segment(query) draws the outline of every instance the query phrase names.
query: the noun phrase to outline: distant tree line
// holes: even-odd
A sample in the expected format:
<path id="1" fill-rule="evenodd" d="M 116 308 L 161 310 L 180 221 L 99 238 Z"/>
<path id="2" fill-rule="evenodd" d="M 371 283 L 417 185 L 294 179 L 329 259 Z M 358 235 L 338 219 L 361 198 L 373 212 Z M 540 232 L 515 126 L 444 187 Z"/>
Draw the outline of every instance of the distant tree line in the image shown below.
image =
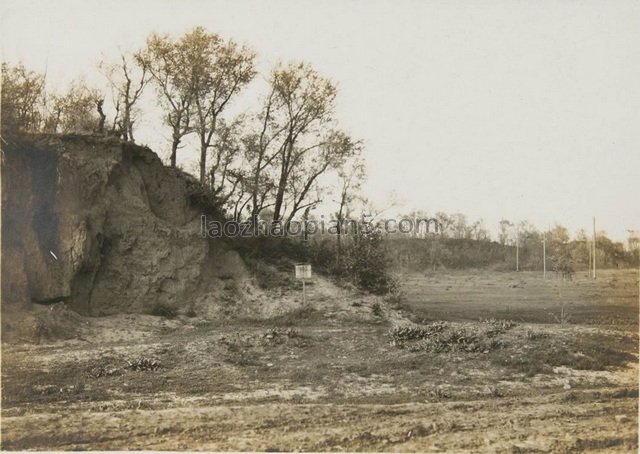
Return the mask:
<path id="1" fill-rule="evenodd" d="M 591 258 L 591 247 L 593 239 L 584 229 L 579 231 L 571 238 L 567 227 L 557 224 L 545 230 L 539 230 L 532 223 L 525 221 L 515 223 L 504 219 L 500 222 L 496 240 L 492 241 L 491 236 L 483 221 L 469 222 L 462 213 L 450 214 L 439 212 L 432 217 L 441 221 L 441 230 L 437 232 L 414 232 L 410 235 L 400 234 L 389 235 L 388 249 L 396 265 L 423 269 L 485 267 L 508 270 L 516 270 L 516 245 L 518 249 L 519 270 L 543 270 L 545 249 L 547 271 L 552 271 L 555 263 L 568 263 L 577 270 L 588 269 Z M 626 247 L 624 243 L 611 240 L 603 230 L 596 233 L 596 263 L 599 268 L 625 268 L 638 266 L 638 236 L 634 233 L 630 234 Z M 414 212 L 401 217 L 421 219 L 430 218 L 423 212 Z"/>

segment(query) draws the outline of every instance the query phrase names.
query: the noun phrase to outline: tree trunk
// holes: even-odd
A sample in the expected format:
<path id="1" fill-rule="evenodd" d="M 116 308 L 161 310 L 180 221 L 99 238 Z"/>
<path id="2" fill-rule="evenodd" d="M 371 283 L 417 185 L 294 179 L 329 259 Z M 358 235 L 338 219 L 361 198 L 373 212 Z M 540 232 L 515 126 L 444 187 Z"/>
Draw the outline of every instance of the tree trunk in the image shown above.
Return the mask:
<path id="1" fill-rule="evenodd" d="M 123 114 L 122 126 L 121 131 L 122 137 L 124 141 L 129 141 L 130 139 L 129 135 L 130 125 L 130 106 L 129 106 L 127 101 L 125 101 L 125 106 Z"/>
<path id="2" fill-rule="evenodd" d="M 103 111 L 103 107 L 104 99 L 97 101 L 97 110 L 100 117 L 99 123 L 98 126 L 98 132 L 103 134 L 106 117 L 106 116 Z"/>
<path id="3" fill-rule="evenodd" d="M 201 140 L 200 161 L 200 181 L 203 185 L 205 183 L 206 175 L 206 167 L 207 149 L 207 145 L 203 142 L 205 141 Z"/>
<path id="4" fill-rule="evenodd" d="M 176 167 L 176 158 L 178 146 L 180 142 L 180 139 L 174 137 L 172 144 L 171 155 L 170 157 L 171 167 Z"/>
<path id="5" fill-rule="evenodd" d="M 293 142 L 292 133 L 290 132 L 285 146 L 282 152 L 282 157 L 281 170 L 276 197 L 274 209 L 274 215 L 273 220 L 276 221 L 280 220 L 281 216 L 281 211 L 285 193 L 288 178 L 289 164 L 294 143 Z"/>
<path id="6" fill-rule="evenodd" d="M 281 216 L 281 211 L 286 187 L 287 179 L 287 170 L 288 166 L 287 159 L 284 155 L 283 160 L 281 168 L 281 172 L 276 195 L 274 210 L 273 220 L 276 221 L 280 220 Z"/>
<path id="7" fill-rule="evenodd" d="M 343 210 L 345 203 L 345 192 L 343 191 L 341 200 L 340 207 L 337 218 L 337 224 L 336 228 L 337 232 L 337 245 L 336 262 L 336 266 L 337 270 L 341 270 L 342 246 L 342 240 L 341 242 L 342 234 Z"/>
<path id="8" fill-rule="evenodd" d="M 211 140 L 216 130 L 217 124 L 217 117 L 218 116 L 214 115 L 211 120 L 211 128 L 208 134 L 206 130 L 201 124 L 200 137 L 201 154 L 200 157 L 200 182 L 204 185 L 206 178 L 206 171 L 207 151 L 211 143 Z M 211 173 L 212 178 L 216 169 L 212 169 Z M 201 117 L 200 121 L 203 122 L 204 121 Z"/>
<path id="9" fill-rule="evenodd" d="M 286 177 L 283 175 L 281 175 L 280 182 L 279 184 L 275 202 L 273 220 L 276 221 L 280 220 L 281 216 L 280 212 L 282 207 L 284 196 L 284 189 L 286 182 Z"/>

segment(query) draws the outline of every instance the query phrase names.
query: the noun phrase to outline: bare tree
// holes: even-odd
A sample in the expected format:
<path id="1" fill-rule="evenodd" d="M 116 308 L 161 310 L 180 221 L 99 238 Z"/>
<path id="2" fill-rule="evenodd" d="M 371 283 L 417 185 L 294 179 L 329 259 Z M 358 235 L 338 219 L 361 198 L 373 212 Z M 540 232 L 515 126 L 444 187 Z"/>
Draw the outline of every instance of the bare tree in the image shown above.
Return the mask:
<path id="1" fill-rule="evenodd" d="M 270 91 L 265 101 L 262 111 L 255 117 L 256 127 L 256 132 L 248 134 L 243 138 L 244 150 L 244 156 L 250 168 L 250 175 L 245 184 L 251 205 L 251 220 L 255 225 L 263 209 L 268 208 L 267 198 L 275 189 L 275 183 L 270 168 L 278 156 L 278 151 L 275 145 L 286 130 L 287 125 L 278 124 L 274 118 L 277 111 L 275 89 L 272 85 Z"/>
<path id="2" fill-rule="evenodd" d="M 62 95 L 52 95 L 50 102 L 50 113 L 46 121 L 46 129 L 52 132 L 69 133 L 78 133 L 99 132 L 104 120 L 100 114 L 100 110 L 104 102 L 104 98 L 99 91 L 93 88 L 89 88 L 81 78 L 71 82 L 66 93 Z"/>
<path id="3" fill-rule="evenodd" d="M 306 63 L 299 63 L 277 68 L 272 72 L 271 81 L 274 97 L 271 107 L 274 114 L 275 124 L 284 128 L 281 140 L 278 147 L 277 158 L 279 168 L 274 206 L 274 220 L 280 220 L 283 216 L 283 205 L 290 178 L 304 164 L 306 156 L 318 152 L 324 143 L 320 138 L 322 127 L 327 125 L 333 115 L 336 88 L 329 80 L 322 77 Z M 297 209 L 302 208 L 298 203 Z"/>
<path id="4" fill-rule="evenodd" d="M 335 213 L 337 223 L 336 228 L 337 248 L 336 261 L 336 265 L 339 270 L 341 266 L 342 248 L 342 238 L 344 221 L 350 217 L 351 204 L 357 197 L 366 173 L 365 164 L 360 154 L 359 146 L 353 156 L 349 159 L 338 169 L 339 185 L 338 211 Z"/>
<path id="5" fill-rule="evenodd" d="M 316 195 L 319 195 L 318 178 L 330 169 L 338 169 L 344 165 L 346 159 L 354 155 L 360 146 L 359 142 L 354 142 L 349 136 L 340 131 L 330 131 L 324 140 L 306 149 L 294 151 L 295 160 L 289 175 L 289 196 L 291 208 L 288 213 L 287 222 L 291 222 L 300 210 L 313 207 L 322 201 L 318 196 L 309 200 L 312 187 L 316 186 Z M 311 147 L 318 147 L 316 152 L 307 154 Z"/>
<path id="6" fill-rule="evenodd" d="M 223 205 L 230 201 L 236 191 L 243 183 L 245 179 L 245 175 L 242 169 L 242 138 L 241 134 L 243 122 L 241 116 L 229 124 L 220 118 L 215 136 L 216 140 L 211 147 L 212 160 L 208 172 L 208 181 L 210 188 L 214 195 L 219 201 Z"/>
<path id="7" fill-rule="evenodd" d="M 198 135 L 200 143 L 200 181 L 204 184 L 206 177 L 208 149 L 212 146 L 212 140 L 215 136 L 220 116 L 235 95 L 254 78 L 256 72 L 254 67 L 255 53 L 244 46 L 240 46 L 231 40 L 225 42 L 216 34 L 207 33 L 199 26 L 183 38 L 183 44 L 191 49 L 195 97 L 194 102 L 196 118 L 195 129 Z"/>
<path id="8" fill-rule="evenodd" d="M 117 130 L 124 141 L 134 141 L 133 126 L 136 120 L 137 113 L 135 109 L 135 105 L 140 98 L 146 85 L 149 80 L 149 74 L 146 65 L 136 65 L 131 55 L 125 53 L 121 53 L 119 63 L 112 63 L 100 62 L 99 67 L 108 81 L 112 91 L 112 97 L 116 112 L 112 127 Z"/>
<path id="9" fill-rule="evenodd" d="M 344 133 L 333 129 L 332 113 L 336 91 L 331 82 L 317 74 L 308 64 L 300 63 L 284 67 L 279 66 L 272 72 L 269 93 L 264 102 L 261 112 L 253 118 L 252 132 L 245 135 L 243 141 L 244 155 L 250 174 L 244 185 L 246 195 L 251 201 L 251 218 L 255 223 L 265 209 L 273 206 L 273 220 L 289 222 L 301 211 L 314 206 L 319 202 L 320 188 L 318 184 L 321 175 L 332 169 L 337 169 L 348 156 L 354 153 L 360 145 Z"/>
<path id="10" fill-rule="evenodd" d="M 106 119 L 106 114 L 105 114 L 103 109 L 104 103 L 104 98 L 101 98 L 96 100 L 96 106 L 99 117 L 99 121 L 97 129 L 97 132 L 102 133 L 104 132 L 105 125 Z"/>
<path id="11" fill-rule="evenodd" d="M 509 242 L 511 235 L 512 228 L 514 224 L 508 220 L 504 219 L 499 222 L 500 229 L 499 236 L 498 234 L 499 241 L 501 245 L 505 245 Z"/>
<path id="12" fill-rule="evenodd" d="M 184 136 L 192 132 L 197 132 L 200 144 L 200 182 L 205 183 L 207 176 L 207 156 L 215 135 L 220 116 L 235 95 L 252 80 L 256 73 L 254 66 L 255 53 L 244 46 L 240 46 L 233 41 L 223 41 L 218 34 L 208 33 L 201 27 L 197 27 L 177 40 L 172 39 L 166 35 L 152 35 L 147 41 L 145 49 L 136 55 L 136 60 L 142 69 L 148 73 L 155 84 L 167 110 L 166 120 L 172 131 L 171 165 L 175 166 L 177 150 Z"/>
<path id="13" fill-rule="evenodd" d="M 145 48 L 134 55 L 135 60 L 142 69 L 149 74 L 157 89 L 160 98 L 166 111 L 165 120 L 171 129 L 171 151 L 170 160 L 172 168 L 176 166 L 177 151 L 184 136 L 194 131 L 191 122 L 192 108 L 194 101 L 198 70 L 195 66 L 197 51 L 191 47 L 187 36 L 175 41 L 167 35 L 152 34 L 147 40 Z"/>
<path id="14" fill-rule="evenodd" d="M 435 216 L 437 220 L 440 227 L 440 233 L 442 237 L 447 238 L 452 230 L 455 223 L 455 219 L 447 213 L 443 212 L 437 212 Z"/>

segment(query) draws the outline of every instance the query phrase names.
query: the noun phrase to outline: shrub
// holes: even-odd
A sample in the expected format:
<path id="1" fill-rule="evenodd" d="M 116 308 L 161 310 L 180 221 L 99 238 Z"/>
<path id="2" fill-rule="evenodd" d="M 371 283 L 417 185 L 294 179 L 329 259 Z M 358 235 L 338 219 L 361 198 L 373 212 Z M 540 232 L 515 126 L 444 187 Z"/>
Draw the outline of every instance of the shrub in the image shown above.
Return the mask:
<path id="1" fill-rule="evenodd" d="M 445 322 L 435 322 L 426 326 L 414 325 L 397 326 L 391 329 L 390 335 L 394 341 L 418 340 L 443 331 L 449 325 Z"/>
<path id="2" fill-rule="evenodd" d="M 451 326 L 445 322 L 435 322 L 427 325 L 410 325 L 393 328 L 390 333 L 392 344 L 400 348 L 408 347 L 410 351 L 426 351 L 436 353 L 455 351 L 472 353 L 477 352 L 484 352 L 504 348 L 504 342 L 496 338 L 492 328 L 481 330 L 479 326 L 464 328 Z"/>
<path id="3" fill-rule="evenodd" d="M 160 361 L 150 358 L 146 358 L 142 357 L 131 361 L 127 361 L 127 365 L 126 368 L 130 370 L 137 371 L 156 371 L 162 367 Z"/>
<path id="4" fill-rule="evenodd" d="M 383 246 L 383 238 L 381 232 L 376 230 L 370 231 L 366 229 L 362 228 L 352 238 L 352 242 L 348 245 L 344 260 L 344 271 L 353 283 L 363 290 L 376 294 L 387 294 L 394 291 L 398 288 L 398 282 L 388 271 L 390 263 L 386 251 Z"/>

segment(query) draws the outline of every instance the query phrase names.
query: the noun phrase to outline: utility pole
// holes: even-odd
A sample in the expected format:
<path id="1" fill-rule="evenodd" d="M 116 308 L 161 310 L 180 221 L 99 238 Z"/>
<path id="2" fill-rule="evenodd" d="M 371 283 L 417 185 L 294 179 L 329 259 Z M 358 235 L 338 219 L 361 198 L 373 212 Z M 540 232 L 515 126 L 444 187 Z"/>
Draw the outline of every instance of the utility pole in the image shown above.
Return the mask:
<path id="1" fill-rule="evenodd" d="M 303 296 L 303 306 L 306 306 L 306 292 L 305 283 L 305 279 L 303 276 L 302 281 L 302 286 L 303 292 L 302 290 Z"/>
<path id="2" fill-rule="evenodd" d="M 640 230 L 629 229 L 628 231 L 630 235 L 629 244 L 630 250 L 632 247 L 632 238 L 637 239 L 634 241 L 638 254 L 638 300 L 640 305 Z"/>
<path id="3" fill-rule="evenodd" d="M 596 277 L 596 219 L 597 218 L 593 217 L 593 246 L 592 244 L 593 250 L 593 276 L 592 276 L 595 281 Z"/>
<path id="4" fill-rule="evenodd" d="M 587 236 L 587 238 L 585 241 L 587 246 L 589 257 L 589 265 L 588 276 L 589 278 L 592 274 L 592 246 Z"/>
<path id="5" fill-rule="evenodd" d="M 516 271 L 519 272 L 519 228 L 517 224 L 516 227 Z"/>
<path id="6" fill-rule="evenodd" d="M 543 232 L 543 279 L 546 279 L 546 232 Z"/>

